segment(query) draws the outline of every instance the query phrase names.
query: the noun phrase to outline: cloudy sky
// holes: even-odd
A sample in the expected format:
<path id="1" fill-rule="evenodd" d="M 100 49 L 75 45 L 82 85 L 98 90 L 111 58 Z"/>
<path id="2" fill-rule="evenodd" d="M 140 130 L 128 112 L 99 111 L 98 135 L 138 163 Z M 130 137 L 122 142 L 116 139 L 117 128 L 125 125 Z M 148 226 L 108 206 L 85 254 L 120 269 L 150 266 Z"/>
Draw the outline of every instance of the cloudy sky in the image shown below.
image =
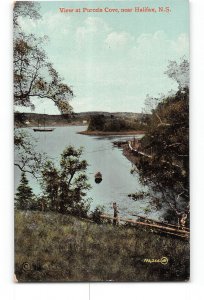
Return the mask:
<path id="1" fill-rule="evenodd" d="M 27 33 L 34 33 L 39 36 L 48 35 L 50 40 L 45 47 L 48 56 L 59 73 L 64 77 L 64 81 L 74 89 L 75 97 L 71 103 L 75 112 L 86 111 L 125 111 L 140 112 L 144 106 L 144 101 L 147 94 L 155 96 L 161 93 L 165 93 L 172 89 L 176 89 L 177 85 L 164 74 L 169 60 L 177 60 L 184 55 L 188 58 L 189 45 L 188 1 L 184 0 L 165 0 L 144 1 L 109 1 L 103 2 L 99 1 L 73 2 L 41 2 L 41 11 L 42 19 L 37 21 L 26 19 L 21 19 L 21 25 Z M 113 8 L 131 8 L 136 6 L 145 7 L 171 6 L 171 14 L 147 13 L 60 13 L 59 7 L 72 8 L 81 8 L 85 7 L 96 8 L 108 7 Z M 35 99 L 36 107 L 36 112 L 43 112 L 45 108 L 46 113 L 59 113 L 56 107 L 51 103 L 46 102 L 46 107 L 42 100 Z"/>

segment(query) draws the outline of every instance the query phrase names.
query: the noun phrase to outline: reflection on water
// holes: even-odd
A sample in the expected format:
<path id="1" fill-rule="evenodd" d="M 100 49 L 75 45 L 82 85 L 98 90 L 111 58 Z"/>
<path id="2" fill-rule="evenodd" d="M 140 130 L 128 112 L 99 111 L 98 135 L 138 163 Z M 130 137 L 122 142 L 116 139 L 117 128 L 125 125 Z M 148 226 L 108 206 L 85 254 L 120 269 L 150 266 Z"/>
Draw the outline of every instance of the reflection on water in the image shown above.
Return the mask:
<path id="1" fill-rule="evenodd" d="M 104 136 L 96 137 L 77 134 L 77 132 L 85 130 L 85 126 L 70 126 L 68 127 L 58 127 L 52 132 L 35 132 L 30 128 L 23 129 L 38 140 L 38 151 L 45 152 L 57 163 L 59 161 L 60 155 L 66 146 L 71 145 L 78 148 L 82 146 L 84 150 L 83 158 L 86 159 L 89 165 L 88 168 L 87 173 L 92 189 L 88 193 L 88 197 L 92 198 L 91 207 L 91 211 L 98 205 L 103 205 L 107 213 L 113 213 L 112 204 L 115 201 L 119 207 L 120 215 L 123 216 L 130 216 L 133 214 L 137 214 L 144 215 L 144 209 L 147 205 L 148 200 L 134 201 L 127 196 L 128 194 L 137 192 L 142 189 L 146 191 L 147 187 L 142 186 L 139 181 L 138 175 L 132 175 L 130 171 L 132 167 L 131 163 L 122 155 L 121 149 L 115 148 L 112 143 L 114 140 L 127 139 L 127 136 Z M 30 176 L 28 174 L 28 178 L 35 193 L 40 193 L 40 187 L 38 182 Z M 15 188 L 18 186 L 20 177 L 20 171 L 15 167 Z M 102 173 L 103 179 L 100 184 L 95 183 L 95 175 L 98 171 Z"/>

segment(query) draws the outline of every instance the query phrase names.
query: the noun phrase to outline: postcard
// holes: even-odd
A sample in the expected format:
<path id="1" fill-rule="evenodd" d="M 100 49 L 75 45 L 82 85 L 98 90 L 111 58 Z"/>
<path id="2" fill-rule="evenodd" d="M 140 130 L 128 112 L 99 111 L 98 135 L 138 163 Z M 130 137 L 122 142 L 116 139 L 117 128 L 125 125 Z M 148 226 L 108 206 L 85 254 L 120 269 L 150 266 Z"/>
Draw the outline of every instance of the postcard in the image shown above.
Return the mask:
<path id="1" fill-rule="evenodd" d="M 140 0 L 136 1 L 15 1 L 13 12 L 14 117 L 15 175 L 15 282 L 126 282 L 188 281 L 190 277 L 190 243 L 189 152 L 189 3 L 185 0 Z"/>

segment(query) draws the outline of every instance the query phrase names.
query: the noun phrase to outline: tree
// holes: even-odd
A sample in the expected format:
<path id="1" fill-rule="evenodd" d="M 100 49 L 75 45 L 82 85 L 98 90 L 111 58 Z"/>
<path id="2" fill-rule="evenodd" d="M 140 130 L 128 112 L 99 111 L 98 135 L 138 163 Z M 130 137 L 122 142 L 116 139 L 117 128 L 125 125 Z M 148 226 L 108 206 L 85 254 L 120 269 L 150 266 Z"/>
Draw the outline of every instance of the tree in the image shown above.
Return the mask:
<path id="1" fill-rule="evenodd" d="M 165 73 L 168 76 L 172 79 L 176 81 L 178 85 L 178 89 L 181 90 L 186 88 L 189 87 L 189 61 L 184 57 L 180 59 L 180 62 L 173 61 L 169 61 L 169 64 Z"/>
<path id="2" fill-rule="evenodd" d="M 15 198 L 15 208 L 21 210 L 27 210 L 32 208 L 34 200 L 34 195 L 28 183 L 28 181 L 24 172 L 21 173 L 21 178 L 20 183 L 17 189 L 17 192 Z"/>
<path id="3" fill-rule="evenodd" d="M 189 61 L 184 57 L 182 58 L 181 58 L 179 62 L 173 61 L 169 61 L 169 63 L 167 67 L 167 70 L 163 73 L 173 80 L 177 82 L 178 86 L 178 91 L 184 91 L 189 88 Z M 146 96 L 145 102 L 144 113 L 152 113 L 156 109 L 159 104 L 160 103 L 164 102 L 167 98 L 174 96 L 177 92 L 173 90 L 170 90 L 166 95 L 161 93 L 157 97 L 153 97 L 148 94 Z M 157 117 L 160 123 L 162 123 L 161 120 L 157 114 L 156 118 Z"/>
<path id="4" fill-rule="evenodd" d="M 47 161 L 42 171 L 42 180 L 41 184 L 43 189 L 44 194 L 46 198 L 46 206 L 51 210 L 55 211 L 59 211 L 60 209 L 60 199 L 59 195 L 60 189 L 60 177 L 59 172 L 52 161 Z"/>
<path id="5" fill-rule="evenodd" d="M 92 131 L 96 130 L 101 131 L 103 131 L 105 123 L 105 116 L 103 114 L 100 114 L 96 115 L 92 115 L 90 118 L 88 129 L 88 130 Z"/>
<path id="6" fill-rule="evenodd" d="M 87 177 L 85 173 L 88 165 L 86 161 L 81 159 L 82 152 L 82 148 L 76 149 L 70 146 L 65 149 L 61 155 L 60 168 L 56 167 L 53 162 L 49 161 L 46 164 L 42 173 L 42 187 L 45 194 L 49 203 L 50 209 L 65 214 L 71 214 L 83 217 L 87 216 L 87 213 L 89 209 L 89 205 L 88 200 L 84 198 L 86 195 L 86 190 L 90 190 L 90 186 L 87 182 Z"/>
<path id="7" fill-rule="evenodd" d="M 103 223 L 103 221 L 101 217 L 101 216 L 104 212 L 104 206 L 100 206 L 100 205 L 96 207 L 95 208 L 92 212 L 91 214 L 91 218 L 95 223 L 99 224 Z"/>
<path id="8" fill-rule="evenodd" d="M 105 131 L 103 132 L 112 131 L 118 131 L 118 132 L 122 131 L 139 130 L 143 130 L 145 127 L 143 123 L 138 119 L 134 119 L 130 117 L 125 118 L 121 116 L 116 116 L 116 117 L 113 115 L 109 116 L 105 116 L 101 114 L 97 114 L 99 115 L 91 115 L 89 123 L 88 130 L 93 131 Z"/>
<path id="9" fill-rule="evenodd" d="M 19 17 L 28 17 L 36 19 L 40 19 L 39 8 L 39 3 L 37 6 L 33 3 L 27 2 L 17 2 L 14 7 L 14 105 L 30 106 L 33 110 L 35 108 L 31 97 L 38 97 L 47 100 L 52 100 L 61 112 L 62 113 L 68 113 L 72 112 L 72 108 L 68 102 L 73 98 L 73 91 L 67 84 L 63 83 L 63 79 L 54 68 L 51 62 L 50 63 L 43 47 L 43 45 L 47 40 L 46 36 L 39 38 L 32 34 L 25 34 L 19 24 Z"/>
<path id="10" fill-rule="evenodd" d="M 16 1 L 14 6 L 13 15 L 13 23 L 14 29 L 18 29 L 20 28 L 19 21 L 19 16 L 24 17 L 28 17 L 31 19 L 40 19 L 41 17 L 40 12 L 39 14 L 40 5 L 38 2 L 24 1 L 25 2 L 17 1 Z"/>
<path id="11" fill-rule="evenodd" d="M 33 137 L 24 131 L 17 129 L 19 130 L 15 130 L 14 141 L 15 150 L 15 154 L 14 165 L 19 168 L 21 172 L 25 173 L 29 173 L 35 177 L 36 178 L 40 177 L 41 175 L 41 170 L 43 167 L 47 159 L 47 155 L 44 153 L 39 153 Z"/>
<path id="12" fill-rule="evenodd" d="M 62 113 L 70 114 L 72 112 L 72 108 L 69 103 L 73 96 L 73 91 L 68 85 L 64 83 L 62 78 L 54 68 L 51 62 L 49 62 L 47 55 L 43 47 L 44 43 L 48 40 L 46 36 L 39 38 L 32 34 L 25 34 L 20 25 L 20 18 L 30 18 L 34 20 L 37 20 L 41 18 L 40 11 L 40 4 L 38 3 L 27 1 L 23 2 L 15 2 L 13 18 L 14 34 L 14 55 L 13 59 L 14 69 L 14 105 L 29 106 L 33 109 L 35 108 L 32 99 L 36 97 L 42 98 L 46 101 L 53 101 L 60 111 Z M 45 155 L 40 153 L 36 149 L 36 147 L 32 141 L 32 137 L 18 130 L 15 130 L 14 135 L 15 150 L 16 155 L 15 164 L 21 171 L 30 173 L 37 177 L 45 159 Z"/>
<path id="13" fill-rule="evenodd" d="M 164 96 L 157 101 L 157 105 L 151 109 L 152 113 L 147 125 L 148 130 L 145 136 L 141 141 L 142 151 L 150 155 L 145 157 L 138 158 L 138 166 L 141 181 L 149 184 L 156 193 L 160 193 L 161 197 L 161 201 L 168 209 L 168 215 L 171 214 L 171 219 L 175 220 L 183 214 L 189 214 L 189 90 L 187 84 L 187 80 L 182 80 L 188 77 L 189 65 L 187 61 L 179 64 L 171 62 L 168 68 L 168 75 L 178 82 L 178 91 L 170 96 Z M 155 99 L 153 99 L 152 103 L 155 103 Z M 149 103 L 152 104 L 150 99 Z"/>

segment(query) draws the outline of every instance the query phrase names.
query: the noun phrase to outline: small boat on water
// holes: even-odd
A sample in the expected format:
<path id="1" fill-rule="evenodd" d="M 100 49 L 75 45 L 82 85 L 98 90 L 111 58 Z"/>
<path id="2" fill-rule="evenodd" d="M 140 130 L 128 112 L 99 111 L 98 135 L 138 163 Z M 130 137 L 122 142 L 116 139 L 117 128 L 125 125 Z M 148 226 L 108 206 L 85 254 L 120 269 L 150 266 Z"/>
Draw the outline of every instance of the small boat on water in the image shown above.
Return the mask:
<path id="1" fill-rule="evenodd" d="M 53 128 L 45 127 L 45 113 L 44 116 L 44 126 L 40 126 L 39 121 L 38 122 L 38 127 L 37 128 L 33 128 L 33 131 L 36 132 L 51 132 L 56 128 Z"/>
<path id="2" fill-rule="evenodd" d="M 95 175 L 95 181 L 98 185 L 102 180 L 102 174 L 99 172 L 98 171 Z"/>
<path id="3" fill-rule="evenodd" d="M 38 127 L 40 128 L 33 128 L 33 131 L 36 132 L 50 132 L 54 130 L 56 128 L 45 128 L 47 127 L 42 128 Z"/>

